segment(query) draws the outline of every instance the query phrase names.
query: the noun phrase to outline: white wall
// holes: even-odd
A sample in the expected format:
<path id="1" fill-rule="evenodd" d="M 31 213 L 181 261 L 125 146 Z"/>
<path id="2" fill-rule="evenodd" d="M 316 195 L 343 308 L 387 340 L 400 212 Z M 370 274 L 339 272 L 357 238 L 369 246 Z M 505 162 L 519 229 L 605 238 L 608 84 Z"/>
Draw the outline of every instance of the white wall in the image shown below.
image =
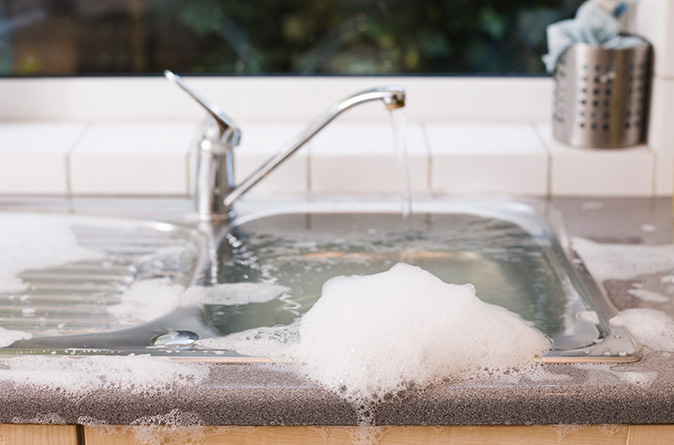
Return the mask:
<path id="1" fill-rule="evenodd" d="M 674 0 L 638 0 L 633 28 L 634 33 L 644 36 L 654 45 L 654 75 L 652 89 L 648 143 L 656 155 L 655 184 L 655 193 L 659 195 L 671 195 L 674 190 Z"/>

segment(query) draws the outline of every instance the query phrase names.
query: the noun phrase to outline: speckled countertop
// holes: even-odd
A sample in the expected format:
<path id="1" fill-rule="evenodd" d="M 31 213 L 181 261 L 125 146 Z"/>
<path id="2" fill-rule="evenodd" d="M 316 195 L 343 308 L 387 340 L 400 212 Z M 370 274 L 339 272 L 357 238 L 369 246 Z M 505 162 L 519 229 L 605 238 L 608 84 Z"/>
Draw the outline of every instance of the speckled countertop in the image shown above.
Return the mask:
<path id="1" fill-rule="evenodd" d="M 0 386 L 0 422 L 81 423 L 129 424 L 166 422 L 178 424 L 227 425 L 348 425 L 357 423 L 356 411 L 348 402 L 291 372 L 292 365 L 225 365 L 189 364 L 206 371 L 206 377 L 198 383 L 176 382 L 141 391 L 125 391 L 103 383 L 98 389 L 73 396 L 72 392 L 44 388 L 31 384 L 3 382 Z M 555 364 L 545 365 L 544 373 L 538 377 L 511 375 L 491 379 L 450 382 L 429 388 L 405 392 L 375 406 L 372 414 L 377 425 L 492 424 L 555 424 L 592 423 L 629 424 L 674 423 L 674 369 L 672 353 L 642 348 L 643 358 L 636 363 L 615 365 L 599 364 L 567 365 Z M 551 202 L 560 213 L 569 234 L 605 243 L 657 245 L 672 244 L 673 228 L 672 199 L 622 198 L 618 199 L 558 198 Z M 618 310 L 640 307 L 653 308 L 674 316 L 674 298 L 663 302 L 648 302 L 627 292 L 637 283 L 644 289 L 671 296 L 671 284 L 661 282 L 660 277 L 674 274 L 674 270 L 665 270 L 628 280 L 615 280 L 605 283 L 606 290 Z"/>

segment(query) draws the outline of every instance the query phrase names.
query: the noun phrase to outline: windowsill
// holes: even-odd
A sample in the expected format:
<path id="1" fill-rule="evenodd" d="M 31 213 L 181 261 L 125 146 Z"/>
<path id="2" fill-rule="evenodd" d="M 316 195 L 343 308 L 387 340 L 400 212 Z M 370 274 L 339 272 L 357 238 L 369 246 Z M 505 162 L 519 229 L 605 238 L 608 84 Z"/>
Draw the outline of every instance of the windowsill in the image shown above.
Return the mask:
<path id="1" fill-rule="evenodd" d="M 221 108 L 237 121 L 288 122 L 307 122 L 332 103 L 357 91 L 387 84 L 401 84 L 407 91 L 406 115 L 409 122 L 481 121 L 511 123 L 545 123 L 548 119 L 552 105 L 553 82 L 551 78 L 521 77 L 240 77 L 186 77 L 187 81 L 204 97 Z M 186 94 L 162 77 L 125 77 L 0 79 L 0 120 L 48 120 L 85 121 L 146 119 L 151 120 L 181 120 L 200 119 L 204 113 Z M 387 121 L 387 116 L 380 104 L 373 103 L 357 107 L 342 116 L 340 121 Z"/>

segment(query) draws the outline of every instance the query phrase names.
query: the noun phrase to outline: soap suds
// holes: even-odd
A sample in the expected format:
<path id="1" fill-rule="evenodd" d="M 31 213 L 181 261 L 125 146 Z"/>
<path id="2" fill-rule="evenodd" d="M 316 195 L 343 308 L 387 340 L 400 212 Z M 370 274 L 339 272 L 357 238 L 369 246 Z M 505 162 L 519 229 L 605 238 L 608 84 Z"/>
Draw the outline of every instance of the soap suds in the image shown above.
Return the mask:
<path id="1" fill-rule="evenodd" d="M 598 326 L 600 322 L 599 319 L 597 312 L 593 311 L 582 311 L 577 314 L 578 318 L 581 320 L 590 322 Z"/>
<path id="2" fill-rule="evenodd" d="M 117 390 L 129 394 L 143 394 L 147 392 L 169 393 L 177 386 L 199 384 L 209 375 L 208 367 L 202 364 L 190 363 L 180 363 L 147 355 L 139 356 L 132 355 L 123 357 L 57 357 L 23 356 L 10 358 L 0 362 L 0 384 L 13 384 L 37 390 L 49 390 L 59 392 L 71 397 L 83 396 L 99 389 Z"/>
<path id="3" fill-rule="evenodd" d="M 32 338 L 32 334 L 20 331 L 10 330 L 0 327 L 0 348 L 8 347 L 15 342 L 21 340 L 26 340 Z"/>
<path id="4" fill-rule="evenodd" d="M 17 416 L 12 418 L 11 422 L 18 424 L 50 424 L 54 425 L 63 424 L 69 423 L 62 417 L 57 413 L 53 413 L 39 414 L 34 415 L 36 416 L 26 417 L 21 417 Z"/>
<path id="5" fill-rule="evenodd" d="M 605 205 L 601 202 L 595 201 L 589 201 L 581 204 L 581 209 L 586 210 L 596 210 L 603 209 Z"/>
<path id="6" fill-rule="evenodd" d="M 290 291 L 288 287 L 279 285 L 262 283 L 243 283 L 234 283 L 218 284 L 211 287 L 194 286 L 188 289 L 182 297 L 182 304 L 206 304 L 229 305 L 240 305 L 252 303 L 263 303 L 277 298 Z"/>
<path id="7" fill-rule="evenodd" d="M 650 302 L 661 303 L 667 302 L 671 299 L 666 296 L 656 292 L 643 289 L 630 289 L 626 292 L 644 301 Z"/>
<path id="8" fill-rule="evenodd" d="M 127 436 L 131 438 L 140 445 L 164 445 L 168 444 L 199 445 L 206 443 L 231 443 L 237 443 L 242 440 L 246 441 L 246 437 L 242 438 L 238 433 L 254 434 L 257 427 L 249 426 L 202 426 L 199 417 L 194 413 L 183 413 L 175 409 L 168 414 L 141 418 L 137 420 L 131 425 L 111 425 L 84 423 L 97 433 L 111 438 Z"/>
<path id="9" fill-rule="evenodd" d="M 268 356 L 272 356 L 283 358 L 290 358 L 295 355 L 299 342 L 299 319 L 287 326 L 265 327 L 235 333 L 222 337 L 205 338 L 197 341 L 199 347 L 210 349 L 217 349 L 235 351 L 243 355 L 263 357 Z"/>
<path id="10" fill-rule="evenodd" d="M 612 437 L 619 432 L 624 430 L 627 429 L 627 425 L 615 424 L 602 424 L 597 426 L 600 431 L 605 435 L 608 437 Z"/>
<path id="11" fill-rule="evenodd" d="M 655 232 L 657 228 L 655 225 L 651 224 L 642 224 L 640 228 L 643 232 L 650 233 Z"/>
<path id="12" fill-rule="evenodd" d="M 609 320 L 609 324 L 614 327 L 624 327 L 625 325 L 625 323 L 621 316 L 618 315 L 613 317 Z"/>
<path id="13" fill-rule="evenodd" d="M 575 425 L 571 424 L 568 425 L 564 424 L 558 425 L 552 425 L 551 428 L 556 432 L 558 440 L 561 443 L 568 435 L 584 429 L 588 427 L 588 425 L 579 424 Z"/>
<path id="14" fill-rule="evenodd" d="M 387 272 L 368 276 L 335 277 L 324 284 L 321 297 L 300 322 L 300 341 L 296 358 L 301 362 L 307 375 L 333 390 L 354 398 L 377 398 L 406 388 L 410 385 L 423 386 L 448 378 L 461 379 L 471 377 L 486 369 L 496 371 L 531 365 L 536 357 L 543 357 L 551 346 L 547 337 L 505 309 L 485 303 L 478 299 L 473 286 L 448 284 L 421 268 L 400 263 Z"/>
<path id="15" fill-rule="evenodd" d="M 633 336 L 637 342 L 654 350 L 674 352 L 674 320 L 663 312 L 651 309 L 634 308 L 621 311 L 619 320 L 611 319 L 611 324 L 615 325 L 616 321 L 622 323 Z"/>
<path id="16" fill-rule="evenodd" d="M 81 219 L 55 215 L 40 215 L 4 213 L 0 219 L 0 249 L 3 253 L 0 257 L 0 292 L 18 292 L 25 289 L 25 284 L 16 275 L 21 272 L 30 269 L 36 269 L 55 266 L 66 263 L 102 257 L 100 253 L 79 246 L 72 228 Z"/>
<path id="17" fill-rule="evenodd" d="M 618 280 L 628 280 L 644 275 L 674 269 L 674 245 L 655 246 L 645 245 L 634 245 L 602 244 L 581 238 L 573 238 L 573 248 L 583 259 L 586 266 L 593 277 L 600 282 L 613 279 Z"/>
<path id="18" fill-rule="evenodd" d="M 170 279 L 164 278 L 134 282 L 122 295 L 121 302 L 115 305 L 109 306 L 106 309 L 110 314 L 115 316 L 120 322 L 127 323 L 136 323 L 148 321 L 158 318 L 171 312 L 179 305 L 184 288 L 178 284 L 172 284 Z"/>
<path id="19" fill-rule="evenodd" d="M 643 386 L 650 386 L 657 377 L 658 376 L 657 372 L 615 372 L 619 378 L 627 383 Z"/>

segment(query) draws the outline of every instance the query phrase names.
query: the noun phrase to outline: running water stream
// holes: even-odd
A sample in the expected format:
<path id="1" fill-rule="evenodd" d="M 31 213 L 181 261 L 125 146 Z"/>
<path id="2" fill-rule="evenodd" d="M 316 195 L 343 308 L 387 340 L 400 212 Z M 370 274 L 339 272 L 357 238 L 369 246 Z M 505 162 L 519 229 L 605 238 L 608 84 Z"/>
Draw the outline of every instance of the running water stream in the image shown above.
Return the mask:
<path id="1" fill-rule="evenodd" d="M 401 207 L 401 212 L 404 228 L 408 232 L 412 230 L 411 220 L 412 206 L 411 181 L 409 167 L 407 145 L 405 135 L 405 117 L 403 108 L 390 110 L 391 121 L 394 139 L 394 146 L 399 176 Z"/>

